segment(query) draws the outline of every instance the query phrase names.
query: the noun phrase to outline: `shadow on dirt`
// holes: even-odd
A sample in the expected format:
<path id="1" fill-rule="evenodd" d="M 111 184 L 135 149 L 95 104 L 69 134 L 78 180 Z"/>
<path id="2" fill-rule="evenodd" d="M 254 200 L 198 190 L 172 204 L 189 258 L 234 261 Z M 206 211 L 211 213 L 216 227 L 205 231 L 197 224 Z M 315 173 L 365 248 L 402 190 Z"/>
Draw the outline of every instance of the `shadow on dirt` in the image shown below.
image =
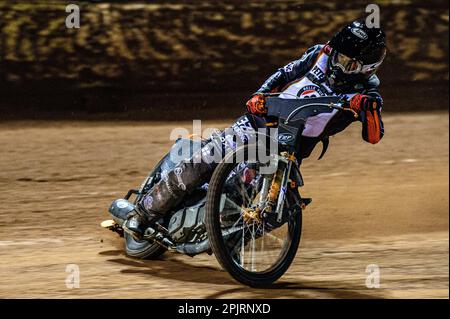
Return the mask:
<path id="1" fill-rule="evenodd" d="M 124 253 L 120 250 L 106 250 L 108 251 L 103 251 L 99 252 L 99 255 L 106 256 L 117 256 L 124 255 Z"/>
<path id="2" fill-rule="evenodd" d="M 355 291 L 359 288 L 346 288 L 332 287 L 337 285 L 335 282 L 326 281 L 322 282 L 303 281 L 301 282 L 293 283 L 285 282 L 275 283 L 272 285 L 263 289 L 244 287 L 229 289 L 206 296 L 205 299 L 230 298 L 237 296 L 245 296 L 245 298 L 266 298 L 270 299 L 275 296 L 278 298 L 322 298 L 353 299 L 379 299 L 381 297 Z"/>
<path id="3" fill-rule="evenodd" d="M 262 288 L 252 288 L 243 286 L 235 282 L 225 271 L 209 266 L 189 264 L 178 258 L 174 258 L 170 256 L 162 257 L 160 259 L 148 261 L 140 260 L 133 260 L 126 257 L 122 251 L 118 250 L 102 251 L 98 254 L 106 256 L 117 256 L 118 258 L 109 259 L 106 261 L 130 267 L 125 269 L 121 270 L 121 274 L 139 274 L 147 276 L 157 277 L 161 279 L 175 280 L 192 283 L 203 283 L 222 286 L 234 286 L 235 288 L 227 289 L 207 295 L 203 298 L 209 299 L 241 297 L 248 298 L 272 298 L 276 296 L 280 298 L 336 298 L 359 299 L 371 299 L 380 297 L 366 292 L 367 290 L 361 287 L 356 287 L 352 284 L 345 286 L 343 282 L 323 281 L 308 281 L 302 280 L 298 282 L 278 282 L 270 286 Z M 357 290 L 365 290 L 361 293 Z"/>
<path id="4" fill-rule="evenodd" d="M 142 260 L 133 260 L 126 258 L 120 258 L 108 259 L 107 261 L 131 267 L 120 271 L 124 274 L 139 274 L 156 277 L 163 279 L 177 280 L 186 282 L 197 283 L 202 283 L 222 285 L 234 285 L 235 283 L 227 274 L 226 272 L 210 266 L 188 264 L 181 260 L 170 257 L 162 257 L 158 259 L 146 261 Z M 116 254 L 117 256 L 124 255 L 121 251 L 108 251 L 99 254 L 109 256 Z"/>

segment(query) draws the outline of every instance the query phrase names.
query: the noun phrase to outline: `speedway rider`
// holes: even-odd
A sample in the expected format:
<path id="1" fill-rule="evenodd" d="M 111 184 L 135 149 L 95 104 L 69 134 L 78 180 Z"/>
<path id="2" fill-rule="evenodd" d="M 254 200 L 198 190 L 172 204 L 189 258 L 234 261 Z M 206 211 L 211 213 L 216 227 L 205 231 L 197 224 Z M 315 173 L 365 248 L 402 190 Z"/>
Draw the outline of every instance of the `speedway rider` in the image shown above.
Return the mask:
<path id="1" fill-rule="evenodd" d="M 335 34 L 327 44 L 314 46 L 308 49 L 300 59 L 296 60 L 277 70 L 261 87 L 246 104 L 248 112 L 239 118 L 230 128 L 243 140 L 257 128 L 266 126 L 266 113 L 264 93 L 275 92 L 283 92 L 280 98 L 293 98 L 292 95 L 302 98 L 310 98 L 326 96 L 339 96 L 347 100 L 351 109 L 358 115 L 357 119 L 349 112 L 340 112 L 336 110 L 308 118 L 301 140 L 301 158 L 307 158 L 318 142 L 342 131 L 354 121 L 360 121 L 362 125 L 362 138 L 369 143 L 375 144 L 383 137 L 384 131 L 381 115 L 382 100 L 378 90 L 380 81 L 375 74 L 386 54 L 385 33 L 379 28 L 369 28 L 363 20 L 356 20 Z M 204 144 L 201 150 L 188 159 L 182 161 L 174 169 L 165 173 L 162 179 L 146 193 L 128 217 L 122 228 L 139 241 L 147 227 L 159 220 L 166 212 L 180 203 L 183 197 L 198 187 L 209 181 L 216 164 L 210 163 L 205 158 L 214 146 L 213 140 Z M 230 143 L 226 142 L 226 136 L 222 136 L 221 147 L 226 149 Z"/>

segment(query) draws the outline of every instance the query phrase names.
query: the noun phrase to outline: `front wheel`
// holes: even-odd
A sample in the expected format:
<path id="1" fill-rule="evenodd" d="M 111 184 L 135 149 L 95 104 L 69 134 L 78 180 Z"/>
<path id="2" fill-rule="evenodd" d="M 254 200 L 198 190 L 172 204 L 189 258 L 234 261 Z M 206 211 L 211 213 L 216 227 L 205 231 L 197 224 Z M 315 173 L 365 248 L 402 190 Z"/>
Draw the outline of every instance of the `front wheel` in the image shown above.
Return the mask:
<path id="1" fill-rule="evenodd" d="M 274 213 L 263 220 L 249 218 L 249 211 L 254 209 L 262 199 L 264 184 L 270 180 L 270 176 L 263 174 L 260 169 L 266 165 L 256 162 L 231 162 L 225 158 L 216 168 L 211 179 L 208 190 L 205 220 L 208 235 L 213 253 L 223 268 L 228 271 L 231 276 L 239 282 L 252 287 L 259 287 L 269 285 L 281 277 L 287 270 L 295 257 L 301 237 L 302 216 L 300 207 L 295 205 L 295 194 L 298 190 L 289 188 L 286 195 L 282 221 L 277 221 Z M 243 158 L 247 158 L 248 147 L 240 150 L 245 153 Z"/>

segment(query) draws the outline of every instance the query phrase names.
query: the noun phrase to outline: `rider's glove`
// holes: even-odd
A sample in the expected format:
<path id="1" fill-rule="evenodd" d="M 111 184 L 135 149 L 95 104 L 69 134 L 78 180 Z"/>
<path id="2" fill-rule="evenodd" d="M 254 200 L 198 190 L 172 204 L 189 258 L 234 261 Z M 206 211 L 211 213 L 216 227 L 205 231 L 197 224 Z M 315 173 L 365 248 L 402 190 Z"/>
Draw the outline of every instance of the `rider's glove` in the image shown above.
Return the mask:
<path id="1" fill-rule="evenodd" d="M 381 119 L 381 113 L 382 102 L 381 98 L 361 94 L 357 94 L 350 99 L 350 109 L 354 111 L 358 116 L 362 123 L 362 136 L 364 140 L 370 143 L 375 144 L 379 142 L 383 136 L 384 132 L 383 123 Z"/>
<path id="2" fill-rule="evenodd" d="M 247 101 L 246 106 L 249 113 L 257 115 L 263 115 L 267 113 L 267 110 L 265 106 L 265 96 L 262 94 L 255 94 L 251 99 Z"/>
<path id="3" fill-rule="evenodd" d="M 350 107 L 356 114 L 360 114 L 361 111 L 378 111 L 381 107 L 381 100 L 378 98 L 366 95 L 361 94 L 357 94 L 351 98 L 350 101 Z"/>

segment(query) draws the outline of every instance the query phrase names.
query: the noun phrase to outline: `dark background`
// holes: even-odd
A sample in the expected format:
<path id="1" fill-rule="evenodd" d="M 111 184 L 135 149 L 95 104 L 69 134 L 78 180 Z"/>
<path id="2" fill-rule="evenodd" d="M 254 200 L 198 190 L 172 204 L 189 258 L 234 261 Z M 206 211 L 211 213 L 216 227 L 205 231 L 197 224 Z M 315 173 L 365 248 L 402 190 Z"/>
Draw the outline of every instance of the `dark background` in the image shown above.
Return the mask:
<path id="1" fill-rule="evenodd" d="M 157 120 L 234 117 L 243 112 L 245 101 L 271 73 L 288 62 L 299 57 L 309 46 L 328 41 L 332 34 L 349 21 L 365 15 L 364 8 L 371 2 L 358 0 L 329 2 L 319 1 L 182 1 L 0 1 L 0 120 L 25 119 L 145 119 Z M 389 53 L 379 73 L 382 82 L 381 91 L 385 99 L 385 111 L 422 111 L 448 108 L 448 1 L 417 1 L 376 1 L 381 9 L 381 22 L 387 34 Z M 81 29 L 65 29 L 65 5 L 75 3 L 81 7 Z"/>

